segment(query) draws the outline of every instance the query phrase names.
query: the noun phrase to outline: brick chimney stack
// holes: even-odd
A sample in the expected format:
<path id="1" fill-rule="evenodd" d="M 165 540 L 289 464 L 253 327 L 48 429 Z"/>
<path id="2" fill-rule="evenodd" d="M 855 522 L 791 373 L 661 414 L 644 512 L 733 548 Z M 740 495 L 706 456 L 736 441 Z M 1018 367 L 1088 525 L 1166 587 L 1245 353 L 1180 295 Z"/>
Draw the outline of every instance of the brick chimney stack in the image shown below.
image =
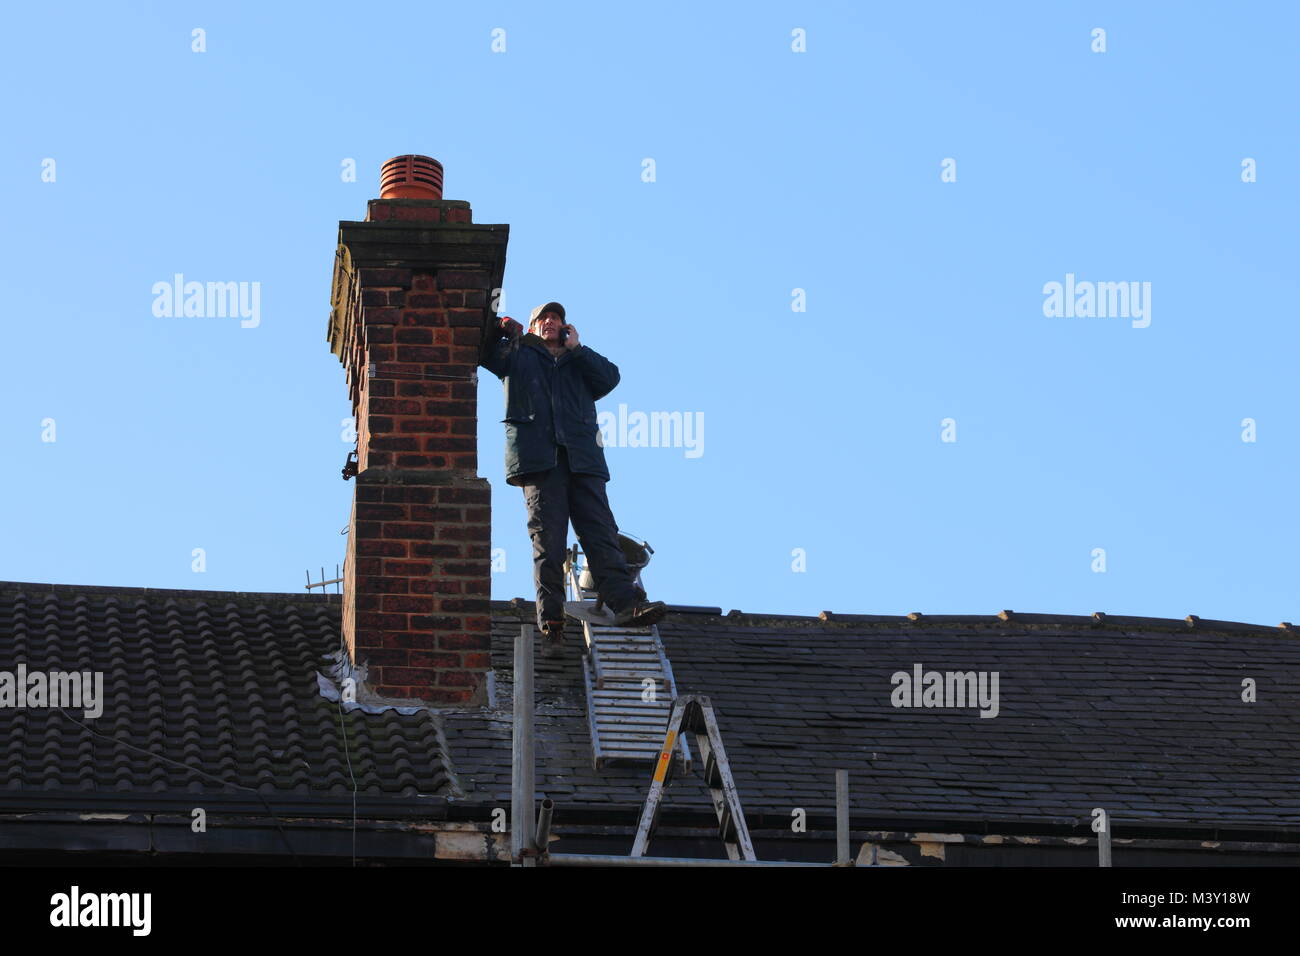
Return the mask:
<path id="1" fill-rule="evenodd" d="M 490 296 L 502 285 L 509 226 L 473 224 L 469 202 L 442 199 L 442 165 L 427 156 L 401 156 L 384 163 L 380 199 L 370 200 L 365 222 L 340 221 L 327 340 L 344 366 L 358 433 L 355 487 L 344 574 L 342 632 L 353 666 L 366 665 L 368 686 L 382 696 L 449 705 L 478 703 L 485 699 L 485 676 L 490 666 L 490 485 L 477 474 L 477 362 L 494 313 Z"/>

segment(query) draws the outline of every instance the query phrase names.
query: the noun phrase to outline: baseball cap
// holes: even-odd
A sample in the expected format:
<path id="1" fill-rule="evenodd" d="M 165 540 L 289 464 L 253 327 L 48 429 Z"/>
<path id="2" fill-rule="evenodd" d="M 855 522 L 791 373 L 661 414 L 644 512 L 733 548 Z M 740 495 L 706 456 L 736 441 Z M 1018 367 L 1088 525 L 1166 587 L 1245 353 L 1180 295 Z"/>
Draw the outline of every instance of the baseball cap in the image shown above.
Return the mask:
<path id="1" fill-rule="evenodd" d="M 560 316 L 563 322 L 566 316 L 565 309 L 560 303 L 552 301 L 538 306 L 532 310 L 530 318 L 530 325 L 540 317 L 544 312 L 551 311 L 557 312 Z"/>

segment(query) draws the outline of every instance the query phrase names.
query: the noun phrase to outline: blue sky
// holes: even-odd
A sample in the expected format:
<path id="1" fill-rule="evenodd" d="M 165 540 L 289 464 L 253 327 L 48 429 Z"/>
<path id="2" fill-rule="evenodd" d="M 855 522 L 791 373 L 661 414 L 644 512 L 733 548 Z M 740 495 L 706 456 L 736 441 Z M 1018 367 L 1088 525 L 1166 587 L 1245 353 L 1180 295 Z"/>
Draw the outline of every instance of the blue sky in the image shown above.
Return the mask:
<path id="1" fill-rule="evenodd" d="M 619 524 L 657 549 L 645 576 L 652 598 L 752 611 L 1121 613 L 1273 623 L 1299 620 L 1296 222 L 1300 157 L 1295 8 L 1285 5 L 1069 3 L 421 4 L 221 4 L 15 7 L 0 42 L 6 86 L 0 279 L 9 312 L 0 434 L 10 462 L 0 478 L 0 580 L 286 592 L 342 562 L 352 483 L 341 480 L 349 399 L 324 335 L 338 220 L 363 218 L 385 158 L 414 151 L 446 166 L 446 198 L 470 201 L 476 223 L 510 223 L 505 312 L 520 317 L 548 298 L 563 301 L 584 342 L 619 365 L 623 382 L 598 408 L 703 416 L 704 449 L 608 447 L 609 495 Z M 480 470 L 494 486 L 493 546 L 505 549 L 507 571 L 493 575 L 494 598 L 533 595 L 523 496 L 503 481 L 500 383 L 480 372 Z M 260 283 L 260 320 L 155 317 L 151 287 L 179 272 L 190 280 Z M 1150 283 L 1150 319 L 1044 316 L 1044 285 L 1077 280 Z M 207 52 L 192 52 L 192 29 L 205 30 Z M 791 51 L 793 30 L 806 30 L 806 52 Z M 192 549 L 205 549 L 206 571 L 192 571 Z M 1241 181 L 1245 158 L 1255 160 L 1257 182 Z M 955 160 L 956 182 L 942 182 L 943 160 Z"/>

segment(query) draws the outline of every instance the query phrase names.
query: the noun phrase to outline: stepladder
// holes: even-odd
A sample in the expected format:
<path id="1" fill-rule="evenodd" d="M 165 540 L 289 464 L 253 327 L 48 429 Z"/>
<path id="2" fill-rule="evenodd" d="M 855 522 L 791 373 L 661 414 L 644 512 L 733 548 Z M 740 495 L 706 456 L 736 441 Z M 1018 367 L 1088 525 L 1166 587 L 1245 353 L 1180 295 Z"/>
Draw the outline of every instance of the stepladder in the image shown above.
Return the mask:
<path id="1" fill-rule="evenodd" d="M 675 698 L 638 826 L 631 855 L 636 858 L 645 855 L 657 824 L 666 788 L 672 777 L 674 764 L 673 755 L 682 735 L 690 733 L 695 736 L 704 782 L 709 791 L 718 824 L 718 833 L 731 860 L 757 860 L 710 698 L 703 695 L 686 695 Z"/>

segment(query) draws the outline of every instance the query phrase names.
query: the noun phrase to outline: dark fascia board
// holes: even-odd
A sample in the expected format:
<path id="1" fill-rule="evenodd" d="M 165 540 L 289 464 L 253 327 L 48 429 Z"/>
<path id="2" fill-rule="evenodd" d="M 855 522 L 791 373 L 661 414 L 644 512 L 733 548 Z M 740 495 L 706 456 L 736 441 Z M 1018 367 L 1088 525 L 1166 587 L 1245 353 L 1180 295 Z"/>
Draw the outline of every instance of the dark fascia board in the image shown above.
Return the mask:
<path id="1" fill-rule="evenodd" d="M 12 848 L 29 845 L 16 832 L 24 828 L 48 833 L 69 826 L 103 824 L 97 832 L 113 835 L 110 844 L 132 845 L 128 830 L 172 824 L 188 830 L 193 805 L 204 805 L 212 825 L 226 830 L 255 829 L 273 833 L 280 825 L 294 830 L 313 828 L 324 831 L 352 829 L 351 801 L 338 801 L 328 807 L 319 803 L 310 807 L 273 803 L 273 816 L 262 806 L 240 806 L 194 794 L 169 808 L 135 806 L 115 813 L 104 805 L 77 810 L 48 808 L 18 813 L 0 808 L 0 825 L 19 842 L 7 844 Z M 850 822 L 852 831 L 896 831 L 979 835 L 1079 837 L 1091 835 L 1089 818 L 1017 816 L 1013 814 L 971 815 L 945 815 L 882 811 L 854 812 Z M 1115 836 L 1120 839 L 1172 839 L 1288 845 L 1300 848 L 1300 826 L 1229 824 L 1177 820 L 1153 817 L 1116 820 Z M 461 806 L 440 815 L 430 806 L 389 807 L 376 814 L 376 801 L 358 802 L 356 824 L 359 831 L 392 832 L 405 824 L 474 822 L 481 824 L 490 819 L 491 809 L 497 802 Z M 629 808 L 565 803 L 563 825 L 576 831 L 630 833 Z M 708 810 L 672 812 L 664 806 L 659 828 L 716 829 L 716 817 Z M 789 815 L 750 812 L 746 817 L 750 829 L 772 836 L 788 832 Z M 834 814 L 828 811 L 808 814 L 808 830 L 835 830 Z"/>

